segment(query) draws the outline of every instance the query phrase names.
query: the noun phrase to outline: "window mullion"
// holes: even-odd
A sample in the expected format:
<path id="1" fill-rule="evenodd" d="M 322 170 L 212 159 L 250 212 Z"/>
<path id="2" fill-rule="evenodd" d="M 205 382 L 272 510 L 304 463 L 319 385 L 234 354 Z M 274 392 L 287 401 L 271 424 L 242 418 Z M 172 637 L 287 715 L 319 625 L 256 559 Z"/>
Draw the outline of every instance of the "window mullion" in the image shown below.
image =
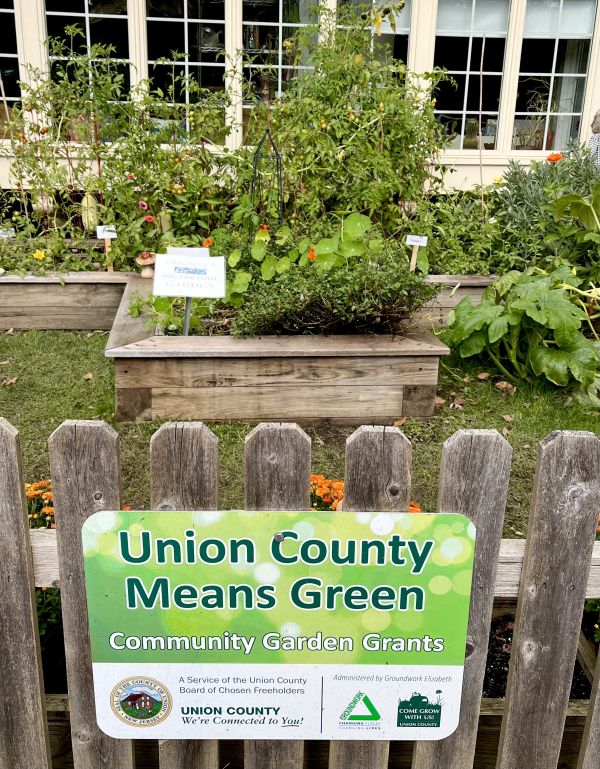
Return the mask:
<path id="1" fill-rule="evenodd" d="M 412 4 L 409 37 L 407 67 L 415 73 L 422 73 L 431 71 L 433 67 L 437 20 L 437 0 L 414 0 Z"/>
<path id="2" fill-rule="evenodd" d="M 127 0 L 128 26 L 129 58 L 131 63 L 130 70 L 130 80 L 132 88 L 147 80 L 149 71 L 148 64 L 148 57 L 146 11 L 146 0 Z"/>
<path id="3" fill-rule="evenodd" d="M 525 26 L 525 20 L 527 0 L 512 0 L 510 7 L 510 12 L 504 64 L 504 72 L 500 99 L 497 142 L 496 148 L 501 154 L 506 155 L 510 152 L 512 145 L 513 128 L 514 124 L 522 43 Z"/>
<path id="4" fill-rule="evenodd" d="M 20 79 L 25 82 L 29 82 L 30 78 L 27 67 L 30 67 L 43 73 L 48 73 L 50 69 L 47 48 L 45 44 L 47 37 L 47 31 L 44 0 L 15 0 L 14 4 L 18 59 L 19 63 Z"/>
<path id="5" fill-rule="evenodd" d="M 241 146 L 243 135 L 243 108 L 242 75 L 243 59 L 242 0 L 226 0 L 225 5 L 225 76 L 226 88 L 229 95 L 230 103 L 227 109 L 226 119 L 227 125 L 231 126 L 231 130 L 226 139 L 226 146 L 230 149 L 235 149 Z"/>

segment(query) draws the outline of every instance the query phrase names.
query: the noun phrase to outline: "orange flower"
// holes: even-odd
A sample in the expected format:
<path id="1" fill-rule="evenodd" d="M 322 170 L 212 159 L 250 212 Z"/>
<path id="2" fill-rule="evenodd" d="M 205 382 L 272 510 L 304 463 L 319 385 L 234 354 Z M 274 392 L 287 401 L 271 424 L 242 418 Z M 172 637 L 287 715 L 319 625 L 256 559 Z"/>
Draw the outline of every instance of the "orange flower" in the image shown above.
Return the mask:
<path id="1" fill-rule="evenodd" d="M 131 509 L 132 509 L 130 505 L 122 505 L 121 508 L 122 511 L 131 511 Z"/>
<path id="2" fill-rule="evenodd" d="M 207 248 L 213 245 L 213 239 L 209 237 L 210 238 L 207 238 L 203 241 L 202 246 L 203 247 Z"/>
<path id="3" fill-rule="evenodd" d="M 315 250 L 313 246 L 309 246 L 309 252 L 307 258 L 310 262 L 315 260 L 317 256 L 315 252 Z"/>
<path id="4" fill-rule="evenodd" d="M 408 507 L 408 512 L 415 513 L 422 512 L 422 508 L 418 502 L 410 500 Z"/>
<path id="5" fill-rule="evenodd" d="M 269 230 L 269 226 L 265 224 L 261 224 L 259 227 L 259 230 L 262 231 L 267 231 Z"/>
<path id="6" fill-rule="evenodd" d="M 44 506 L 43 508 L 42 506 L 41 512 L 47 515 L 53 515 L 54 513 L 54 511 L 52 507 Z"/>
<path id="7" fill-rule="evenodd" d="M 563 155 L 559 152 L 553 152 L 548 155 L 546 159 L 548 162 L 555 163 L 563 159 Z"/>
<path id="8" fill-rule="evenodd" d="M 47 492 L 42 494 L 42 499 L 45 501 L 53 501 L 54 497 L 53 493 L 51 492 Z"/>

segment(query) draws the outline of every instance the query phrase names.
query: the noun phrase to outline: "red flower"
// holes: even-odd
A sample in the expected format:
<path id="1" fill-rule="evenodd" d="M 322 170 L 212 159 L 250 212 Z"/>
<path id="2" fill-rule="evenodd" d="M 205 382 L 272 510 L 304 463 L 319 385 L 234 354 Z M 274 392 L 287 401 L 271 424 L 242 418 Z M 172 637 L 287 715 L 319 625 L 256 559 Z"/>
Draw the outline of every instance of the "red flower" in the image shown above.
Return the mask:
<path id="1" fill-rule="evenodd" d="M 259 227 L 259 230 L 262 231 L 267 231 L 269 230 L 269 226 L 265 224 L 261 224 Z"/>
<path id="2" fill-rule="evenodd" d="M 143 210 L 145 211 L 148 210 L 149 207 L 145 200 L 139 200 L 138 202 L 138 206 Z"/>
<path id="3" fill-rule="evenodd" d="M 553 152 L 548 155 L 546 159 L 548 162 L 555 163 L 563 159 L 563 155 L 559 152 Z"/>
<path id="4" fill-rule="evenodd" d="M 149 223 L 153 223 L 155 221 L 155 217 L 151 215 L 148 215 L 144 217 L 144 220 Z"/>
<path id="5" fill-rule="evenodd" d="M 126 177 L 129 180 L 133 180 L 137 178 L 135 174 L 129 173 L 128 174 L 127 172 Z"/>
<path id="6" fill-rule="evenodd" d="M 207 248 L 213 245 L 213 239 L 209 237 L 204 240 L 202 244 L 202 247 L 206 247 Z"/>
<path id="7" fill-rule="evenodd" d="M 317 256 L 315 252 L 315 250 L 313 246 L 309 246 L 309 252 L 307 256 L 308 261 L 313 261 L 315 260 Z"/>

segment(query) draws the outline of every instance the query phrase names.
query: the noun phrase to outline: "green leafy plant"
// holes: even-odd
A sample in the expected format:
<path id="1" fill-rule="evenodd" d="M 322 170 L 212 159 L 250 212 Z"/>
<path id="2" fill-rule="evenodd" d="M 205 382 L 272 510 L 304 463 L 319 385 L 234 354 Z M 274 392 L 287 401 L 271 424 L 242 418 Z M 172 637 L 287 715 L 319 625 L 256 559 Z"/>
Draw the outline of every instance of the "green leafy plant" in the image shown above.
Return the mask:
<path id="1" fill-rule="evenodd" d="M 542 379 L 561 387 L 575 387 L 600 404 L 596 397 L 599 355 L 597 342 L 586 337 L 583 332 L 589 330 L 589 319 L 575 292 L 581 281 L 570 269 L 563 267 L 548 274 L 538 270 L 523 273 L 512 271 L 503 276 L 487 289 L 480 304 L 474 307 L 468 296 L 462 300 L 453 311 L 449 320 L 449 343 L 464 357 L 482 355 L 491 360 L 502 374 L 512 381 Z"/>

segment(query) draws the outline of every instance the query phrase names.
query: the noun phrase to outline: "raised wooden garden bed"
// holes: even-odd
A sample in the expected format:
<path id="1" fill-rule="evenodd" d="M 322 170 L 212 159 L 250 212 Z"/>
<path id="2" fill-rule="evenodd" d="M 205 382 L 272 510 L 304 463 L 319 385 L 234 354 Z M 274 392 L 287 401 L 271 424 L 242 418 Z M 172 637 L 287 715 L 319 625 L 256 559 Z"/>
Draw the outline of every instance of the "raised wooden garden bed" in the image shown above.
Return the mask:
<path id="1" fill-rule="evenodd" d="M 433 414 L 439 357 L 449 353 L 449 349 L 428 331 L 419 329 L 406 335 L 316 336 L 274 336 L 254 338 L 238 338 L 225 336 L 179 337 L 156 335 L 149 331 L 145 320 L 131 317 L 128 313 L 131 293 L 150 293 L 151 281 L 134 278 L 128 283 L 107 344 L 106 355 L 115 361 L 116 415 L 120 421 L 140 421 L 162 419 L 313 421 L 333 421 L 350 424 L 356 423 L 385 424 L 401 416 L 428 416 Z"/>
<path id="2" fill-rule="evenodd" d="M 437 295 L 423 306 L 416 316 L 416 320 L 425 326 L 445 327 L 449 313 L 464 297 L 469 296 L 474 305 L 480 304 L 485 288 L 495 280 L 495 276 L 463 275 L 430 275 L 425 278 L 425 282 L 441 286 L 441 289 Z"/>
<path id="3" fill-rule="evenodd" d="M 126 284 L 133 273 L 117 272 L 75 272 L 42 276 L 31 276 L 5 275 L 0 277 L 0 330 L 13 329 L 111 329 Z"/>

